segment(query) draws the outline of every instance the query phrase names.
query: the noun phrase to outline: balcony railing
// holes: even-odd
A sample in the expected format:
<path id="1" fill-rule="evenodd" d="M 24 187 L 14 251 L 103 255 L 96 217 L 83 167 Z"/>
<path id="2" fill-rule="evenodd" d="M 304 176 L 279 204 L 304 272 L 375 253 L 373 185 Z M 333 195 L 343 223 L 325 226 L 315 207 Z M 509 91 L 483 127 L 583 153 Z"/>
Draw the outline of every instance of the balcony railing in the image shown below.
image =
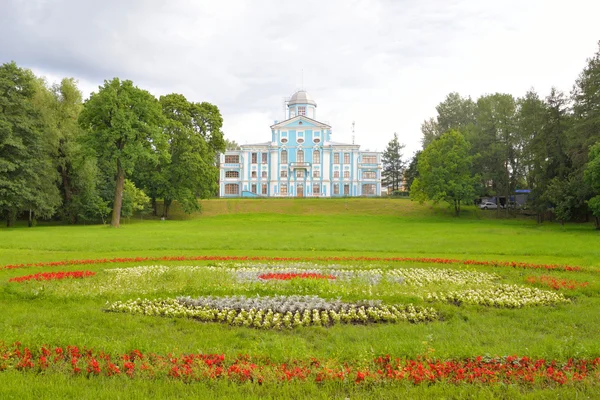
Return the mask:
<path id="1" fill-rule="evenodd" d="M 289 167 L 293 169 L 294 168 L 309 168 L 311 164 L 312 163 L 306 162 L 291 162 L 293 163 L 289 163 Z"/>

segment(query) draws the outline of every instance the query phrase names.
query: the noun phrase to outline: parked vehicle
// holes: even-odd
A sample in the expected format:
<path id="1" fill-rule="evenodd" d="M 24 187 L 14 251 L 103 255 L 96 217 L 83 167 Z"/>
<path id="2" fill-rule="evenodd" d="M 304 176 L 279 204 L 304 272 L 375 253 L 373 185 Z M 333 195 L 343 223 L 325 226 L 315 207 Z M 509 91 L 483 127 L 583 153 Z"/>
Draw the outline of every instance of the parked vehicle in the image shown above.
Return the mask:
<path id="1" fill-rule="evenodd" d="M 479 208 L 483 210 L 493 209 L 497 209 L 498 208 L 497 204 L 496 204 L 492 202 L 484 202 L 480 204 L 479 203 Z"/>

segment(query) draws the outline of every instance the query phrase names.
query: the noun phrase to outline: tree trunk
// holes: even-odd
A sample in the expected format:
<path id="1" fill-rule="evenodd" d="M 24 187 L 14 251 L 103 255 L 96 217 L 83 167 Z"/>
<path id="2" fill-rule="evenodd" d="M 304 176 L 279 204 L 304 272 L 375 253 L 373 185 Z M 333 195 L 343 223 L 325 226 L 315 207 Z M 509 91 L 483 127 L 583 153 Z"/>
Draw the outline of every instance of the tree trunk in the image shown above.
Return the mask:
<path id="1" fill-rule="evenodd" d="M 16 211 L 14 210 L 8 210 L 7 213 L 7 226 L 8 228 L 13 227 L 15 219 L 16 219 Z"/>
<path id="2" fill-rule="evenodd" d="M 121 165 L 120 160 L 117 160 L 117 168 L 116 187 L 115 192 L 114 203 L 113 207 L 112 214 L 111 226 L 116 228 L 120 227 L 120 217 L 122 205 L 122 201 L 124 186 L 125 172 Z"/>
<path id="3" fill-rule="evenodd" d="M 29 212 L 28 223 L 28 227 L 32 227 L 34 225 L 33 220 L 33 212 L 30 208 Z"/>
<path id="4" fill-rule="evenodd" d="M 595 219 L 596 230 L 600 230 L 600 217 L 598 216 L 596 216 Z"/>
<path id="5" fill-rule="evenodd" d="M 152 214 L 153 216 L 157 216 L 157 202 L 155 197 L 153 197 L 151 198 Z"/>
<path id="6" fill-rule="evenodd" d="M 172 200 L 168 199 L 164 199 L 163 204 L 164 205 L 163 210 L 163 217 L 164 219 L 168 219 L 168 214 L 170 206 L 172 202 Z"/>

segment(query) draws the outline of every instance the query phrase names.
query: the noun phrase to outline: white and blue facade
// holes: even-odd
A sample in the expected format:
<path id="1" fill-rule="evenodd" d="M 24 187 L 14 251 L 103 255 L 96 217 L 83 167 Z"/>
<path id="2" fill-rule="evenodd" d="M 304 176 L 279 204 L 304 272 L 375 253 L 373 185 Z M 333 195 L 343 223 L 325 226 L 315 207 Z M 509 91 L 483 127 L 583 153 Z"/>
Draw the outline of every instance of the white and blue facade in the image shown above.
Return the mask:
<path id="1" fill-rule="evenodd" d="M 327 197 L 360 196 L 381 196 L 381 152 L 360 151 L 360 145 L 340 143 L 331 141 L 331 126 L 317 120 L 316 111 L 317 105 L 305 91 L 297 91 L 287 103 L 287 119 L 271 126 L 271 141 L 263 143 L 242 145 L 240 150 L 230 150 L 220 155 L 220 197 Z"/>

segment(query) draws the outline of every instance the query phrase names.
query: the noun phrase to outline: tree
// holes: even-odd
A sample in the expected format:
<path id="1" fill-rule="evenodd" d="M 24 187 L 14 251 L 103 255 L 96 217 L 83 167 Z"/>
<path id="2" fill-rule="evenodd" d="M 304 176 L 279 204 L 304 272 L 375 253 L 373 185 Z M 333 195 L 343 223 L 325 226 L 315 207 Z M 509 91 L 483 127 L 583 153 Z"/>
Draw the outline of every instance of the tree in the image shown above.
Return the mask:
<path id="1" fill-rule="evenodd" d="M 475 116 L 476 106 L 470 97 L 466 98 L 461 97 L 459 93 L 453 92 L 448 94 L 444 100 L 435 107 L 438 114 L 436 118 L 431 118 L 423 122 L 421 126 L 421 131 L 423 135 L 422 142 L 423 150 L 433 141 L 438 138 L 443 134 L 453 129 L 465 132 L 475 123 Z"/>
<path id="2" fill-rule="evenodd" d="M 432 142 L 440 136 L 440 132 L 437 123 L 433 117 L 429 119 L 424 121 L 421 125 L 421 132 L 423 136 L 421 140 L 422 148 L 424 149 Z"/>
<path id="3" fill-rule="evenodd" d="M 238 150 L 240 149 L 240 145 L 234 140 L 225 139 L 225 149 L 228 150 Z"/>
<path id="4" fill-rule="evenodd" d="M 383 166 L 382 177 L 382 185 L 388 187 L 388 192 L 391 187 L 392 192 L 402 189 L 403 175 L 405 163 L 402 159 L 402 152 L 404 145 L 399 143 L 398 136 L 395 132 L 393 138 L 388 144 L 382 155 L 382 162 Z"/>
<path id="5" fill-rule="evenodd" d="M 125 178 L 132 174 L 139 160 L 143 158 L 156 161 L 159 153 L 167 146 L 161 126 L 164 120 L 161 111 L 160 105 L 156 98 L 146 91 L 135 87 L 131 81 L 115 78 L 110 81 L 106 81 L 97 93 L 93 93 L 85 103 L 84 108 L 79 117 L 79 122 L 82 128 L 86 130 L 85 141 L 95 152 L 96 156 L 110 168 L 110 173 L 114 173 L 114 182 L 115 186 L 111 225 L 119 228 Z"/>
<path id="6" fill-rule="evenodd" d="M 410 189 L 415 179 L 418 178 L 418 162 L 419 158 L 423 151 L 419 150 L 413 156 L 409 165 L 404 174 L 406 187 Z"/>
<path id="7" fill-rule="evenodd" d="M 126 178 L 124 185 L 123 199 L 122 206 L 121 215 L 126 218 L 130 218 L 137 211 L 142 211 L 146 209 L 150 202 L 150 198 L 145 194 L 143 190 L 137 188 L 133 182 L 127 179 Z"/>
<path id="8" fill-rule="evenodd" d="M 418 166 L 419 177 L 415 179 L 411 187 L 411 198 L 422 203 L 427 200 L 431 200 L 437 203 L 442 200 L 447 202 L 453 206 L 456 216 L 460 215 L 461 205 L 472 203 L 476 193 L 476 184 L 478 177 L 471 176 L 472 158 L 469 154 L 470 145 L 458 131 L 452 130 L 430 144 L 419 157 Z"/>
<path id="9" fill-rule="evenodd" d="M 44 134 L 43 118 L 34 100 L 38 93 L 43 87 L 31 71 L 19 68 L 15 62 L 0 65 L 0 213 L 6 218 L 7 226 L 11 227 L 19 212 L 29 210 L 30 227 L 33 223 L 33 216 L 50 217 L 61 203 L 56 184 L 57 175 L 52 165 L 50 142 Z"/>
<path id="10" fill-rule="evenodd" d="M 438 113 L 437 122 L 438 131 L 442 134 L 451 130 L 465 131 L 471 125 L 475 123 L 476 104 L 472 101 L 470 97 L 466 98 L 461 97 L 459 93 L 453 92 L 446 96 L 445 100 L 436 106 L 436 109 Z"/>
<path id="11" fill-rule="evenodd" d="M 519 179 L 519 159 L 516 130 L 516 102 L 512 95 L 496 93 L 491 95 L 482 96 L 477 101 L 477 119 L 475 127 L 468 134 L 467 139 L 473 147 L 473 154 L 478 154 L 482 156 L 475 159 L 475 171 L 481 172 L 481 182 L 485 195 L 504 196 L 507 202 Z"/>
<path id="12" fill-rule="evenodd" d="M 570 132 L 570 157 L 572 160 L 575 168 L 582 168 L 587 162 L 590 147 L 600 139 L 600 41 L 599 44 L 599 49 L 592 58 L 587 60 L 587 65 L 577 79 L 571 94 L 573 103 L 574 125 Z"/>
<path id="13" fill-rule="evenodd" d="M 587 201 L 588 206 L 595 218 L 595 223 L 596 229 L 600 229 L 600 140 L 595 145 L 590 148 L 589 155 L 589 161 L 586 166 L 584 175 L 585 179 L 592 189 L 594 196 Z"/>
<path id="14" fill-rule="evenodd" d="M 197 103 L 189 102 L 182 94 L 170 94 L 159 98 L 163 114 L 166 119 L 164 127 L 165 134 L 168 139 L 168 157 L 161 157 L 157 167 L 152 169 L 148 168 L 138 178 L 141 187 L 143 187 L 153 200 L 155 210 L 155 198 L 163 198 L 164 203 L 163 216 L 168 219 L 169 209 L 173 201 L 177 201 L 187 214 L 201 209 L 197 198 L 206 198 L 212 195 L 216 190 L 218 177 L 217 154 L 225 150 L 225 141 L 221 130 L 222 124 L 222 118 L 219 109 L 210 103 Z"/>

